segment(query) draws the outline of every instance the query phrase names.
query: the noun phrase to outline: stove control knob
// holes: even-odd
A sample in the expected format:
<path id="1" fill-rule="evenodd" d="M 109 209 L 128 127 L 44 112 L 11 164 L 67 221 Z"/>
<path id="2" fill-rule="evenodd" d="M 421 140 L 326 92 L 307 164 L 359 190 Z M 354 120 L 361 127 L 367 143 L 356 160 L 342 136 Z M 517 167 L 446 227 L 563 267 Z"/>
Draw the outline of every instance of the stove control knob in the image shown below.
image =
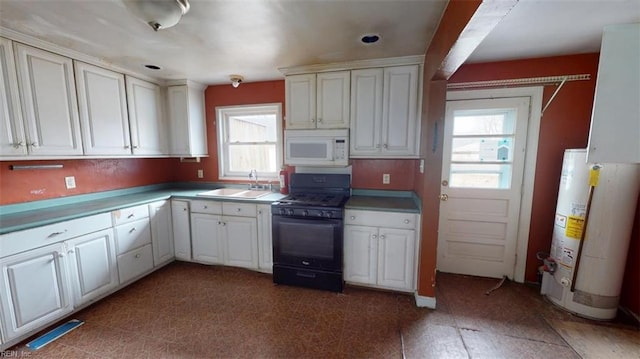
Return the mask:
<path id="1" fill-rule="evenodd" d="M 323 213 L 324 217 L 328 218 L 332 218 L 332 213 L 329 211 Z"/>
<path id="2" fill-rule="evenodd" d="M 284 215 L 286 214 L 286 210 L 284 208 L 280 208 L 282 209 L 279 209 L 279 213 L 280 215 Z"/>
<path id="3" fill-rule="evenodd" d="M 287 211 L 287 215 L 291 215 L 290 216 L 294 215 L 294 210 L 292 209 L 288 209 Z"/>
<path id="4" fill-rule="evenodd" d="M 303 210 L 302 212 L 302 216 L 306 216 L 304 217 L 308 216 L 309 213 L 308 210 Z"/>

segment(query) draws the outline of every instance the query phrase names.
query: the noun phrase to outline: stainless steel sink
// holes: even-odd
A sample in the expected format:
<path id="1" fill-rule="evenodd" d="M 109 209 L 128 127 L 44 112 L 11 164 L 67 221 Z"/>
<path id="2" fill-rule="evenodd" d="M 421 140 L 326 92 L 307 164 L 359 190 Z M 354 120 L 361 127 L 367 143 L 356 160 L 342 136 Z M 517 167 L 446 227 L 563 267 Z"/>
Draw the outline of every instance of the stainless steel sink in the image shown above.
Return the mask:
<path id="1" fill-rule="evenodd" d="M 219 189 L 198 193 L 198 196 L 210 197 L 231 198 L 238 198 L 253 199 L 261 197 L 267 195 L 271 193 L 271 191 L 261 190 L 250 190 L 234 188 L 221 188 Z"/>

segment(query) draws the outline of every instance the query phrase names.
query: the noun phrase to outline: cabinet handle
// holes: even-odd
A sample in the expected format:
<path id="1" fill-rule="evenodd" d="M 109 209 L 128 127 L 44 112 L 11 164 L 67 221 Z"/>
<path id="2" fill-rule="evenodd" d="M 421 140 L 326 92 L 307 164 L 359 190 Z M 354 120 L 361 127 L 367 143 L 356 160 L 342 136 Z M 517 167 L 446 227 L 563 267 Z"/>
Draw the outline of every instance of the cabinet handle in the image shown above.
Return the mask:
<path id="1" fill-rule="evenodd" d="M 378 236 L 374 234 L 370 237 L 372 237 L 372 239 L 377 239 L 378 237 Z"/>
<path id="2" fill-rule="evenodd" d="M 318 120 L 318 123 L 321 123 L 322 121 L 322 120 L 320 117 Z"/>
<path id="3" fill-rule="evenodd" d="M 21 141 L 17 143 L 14 143 L 12 147 L 16 149 L 21 148 L 19 147 L 24 147 L 25 145 L 26 144 L 22 141 Z"/>
<path id="4" fill-rule="evenodd" d="M 187 208 L 183 208 L 183 211 L 187 211 Z"/>
<path id="5" fill-rule="evenodd" d="M 262 214 L 262 210 L 258 210 L 258 214 L 262 215 L 260 214 Z"/>
<path id="6" fill-rule="evenodd" d="M 26 145 L 29 146 L 33 147 L 37 147 L 39 146 L 37 142 L 33 142 L 29 144 Z"/>
<path id="7" fill-rule="evenodd" d="M 58 258 L 63 258 L 65 257 L 65 253 L 61 252 L 56 252 Z"/>
<path id="8" fill-rule="evenodd" d="M 124 147 L 125 149 L 129 149 L 131 147 L 129 145 L 125 145 Z"/>
<path id="9" fill-rule="evenodd" d="M 136 145 L 134 145 L 133 148 L 136 149 L 139 147 Z"/>
<path id="10" fill-rule="evenodd" d="M 135 216 L 133 213 L 129 215 L 128 216 L 127 218 L 129 219 L 134 217 Z"/>
<path id="11" fill-rule="evenodd" d="M 406 224 L 409 224 L 410 222 L 410 220 L 409 219 L 405 219 L 403 222 Z"/>
<path id="12" fill-rule="evenodd" d="M 129 233 L 132 233 L 136 231 L 136 228 L 134 227 L 130 229 Z"/>
<path id="13" fill-rule="evenodd" d="M 312 123 L 316 122 L 315 121 L 315 119 L 313 118 L 309 121 Z"/>
<path id="14" fill-rule="evenodd" d="M 226 222 L 222 222 L 222 225 L 225 226 L 226 226 Z"/>
<path id="15" fill-rule="evenodd" d="M 375 148 L 380 148 L 380 144 L 376 144 Z"/>
<path id="16" fill-rule="evenodd" d="M 378 237 L 382 240 L 386 239 L 385 238 L 385 235 L 381 235 Z"/>
<path id="17" fill-rule="evenodd" d="M 236 211 L 237 212 L 241 212 L 241 208 L 237 208 Z"/>
<path id="18" fill-rule="evenodd" d="M 62 234 L 66 232 L 67 232 L 66 228 L 64 231 L 58 232 L 54 232 L 50 234 L 47 238 L 51 238 Z"/>
<path id="19" fill-rule="evenodd" d="M 136 260 L 137 259 L 141 257 L 141 253 L 140 255 L 139 253 L 135 255 Z"/>
<path id="20" fill-rule="evenodd" d="M 351 221 L 352 220 L 355 220 L 356 217 L 354 216 L 350 216 Z"/>
<path id="21" fill-rule="evenodd" d="M 383 148 L 386 149 L 388 148 L 388 145 L 387 144 L 383 144 Z"/>
<path id="22" fill-rule="evenodd" d="M 208 209 L 208 206 L 204 205 L 206 206 L 203 206 L 204 209 Z"/>
<path id="23" fill-rule="evenodd" d="M 73 249 L 70 249 L 70 251 L 69 249 L 67 253 L 70 254 L 74 254 L 75 253 Z"/>

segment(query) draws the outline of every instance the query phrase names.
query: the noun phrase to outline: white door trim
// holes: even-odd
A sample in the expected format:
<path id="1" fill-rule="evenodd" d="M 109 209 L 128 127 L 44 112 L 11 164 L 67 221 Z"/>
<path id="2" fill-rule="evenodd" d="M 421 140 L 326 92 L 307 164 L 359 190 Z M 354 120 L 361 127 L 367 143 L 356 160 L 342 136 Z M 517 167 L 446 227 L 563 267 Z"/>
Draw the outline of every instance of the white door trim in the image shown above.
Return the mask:
<path id="1" fill-rule="evenodd" d="M 527 143 L 524 167 L 522 195 L 520 207 L 520 214 L 518 226 L 518 234 L 516 248 L 516 260 L 513 280 L 520 283 L 524 282 L 531 217 L 534 183 L 541 116 L 543 88 L 542 86 L 537 86 L 533 87 L 507 88 L 460 91 L 447 91 L 447 101 L 452 100 L 490 99 L 494 98 L 517 97 L 530 97 L 530 112 L 527 133 Z"/>

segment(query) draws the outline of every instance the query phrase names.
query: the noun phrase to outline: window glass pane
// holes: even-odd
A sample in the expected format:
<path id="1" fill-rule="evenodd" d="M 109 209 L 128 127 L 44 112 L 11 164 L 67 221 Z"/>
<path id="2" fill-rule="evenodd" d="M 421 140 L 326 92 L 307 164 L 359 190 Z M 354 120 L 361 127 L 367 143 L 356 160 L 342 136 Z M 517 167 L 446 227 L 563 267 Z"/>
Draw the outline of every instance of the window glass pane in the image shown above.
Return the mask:
<path id="1" fill-rule="evenodd" d="M 513 139 L 510 137 L 475 137 L 471 138 L 460 137 L 452 139 L 452 153 L 451 157 L 452 161 L 512 161 L 513 153 Z"/>
<path id="2" fill-rule="evenodd" d="M 246 172 L 247 176 L 251 170 L 254 169 L 259 173 L 257 174 L 268 172 L 276 172 L 277 168 L 276 148 L 276 144 L 262 144 L 256 145 L 234 144 L 230 144 L 228 153 L 229 169 L 232 172 Z"/>
<path id="3" fill-rule="evenodd" d="M 455 111 L 454 117 L 453 135 L 491 135 L 514 134 L 515 116 L 515 111 L 496 112 L 496 110 L 491 110 L 491 112 L 472 110 L 474 111 Z"/>
<path id="4" fill-rule="evenodd" d="M 450 171 L 449 182 L 449 187 L 480 188 L 505 189 L 510 188 L 512 166 L 508 164 L 456 164 L 452 163 Z"/>
<path id="5" fill-rule="evenodd" d="M 230 143 L 239 142 L 265 142 L 263 141 L 273 142 L 277 141 L 276 114 L 260 114 L 258 115 L 234 115 L 228 116 L 226 120 L 228 139 Z"/>

